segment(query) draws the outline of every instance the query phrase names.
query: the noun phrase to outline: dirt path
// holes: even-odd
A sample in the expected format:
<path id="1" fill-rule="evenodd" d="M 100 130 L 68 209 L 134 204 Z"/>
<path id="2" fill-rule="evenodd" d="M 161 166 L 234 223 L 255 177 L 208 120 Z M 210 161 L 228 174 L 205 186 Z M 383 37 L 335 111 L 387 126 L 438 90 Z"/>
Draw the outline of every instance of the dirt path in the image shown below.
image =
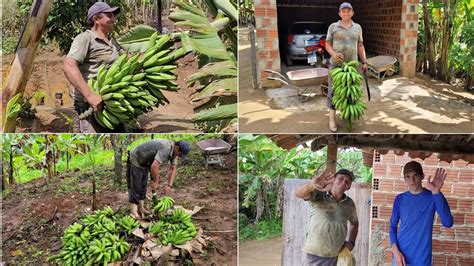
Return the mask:
<path id="1" fill-rule="evenodd" d="M 282 241 L 283 241 L 281 237 L 278 237 L 259 241 L 255 240 L 239 243 L 239 265 L 243 266 L 264 265 L 271 266 L 281 265 L 281 261 Z"/>
<path id="2" fill-rule="evenodd" d="M 61 244 L 60 238 L 65 228 L 85 215 L 91 213 L 91 178 L 90 173 L 76 169 L 67 174 L 63 173 L 48 185 L 42 179 L 17 186 L 14 193 L 10 193 L 3 198 L 2 220 L 3 244 L 3 261 L 12 265 L 37 265 L 45 263 L 47 257 L 59 250 Z M 187 155 L 189 162 L 178 167 L 176 180 L 170 196 L 175 199 L 176 204 L 191 209 L 196 205 L 204 208 L 193 216 L 193 223 L 197 226 L 203 228 L 205 234 L 211 237 L 205 253 L 193 256 L 195 265 L 237 265 L 237 214 L 236 151 L 225 157 L 226 168 L 212 167 L 206 170 L 203 165 L 201 156 L 196 150 Z M 121 212 L 128 212 L 128 196 L 125 183 L 120 187 L 115 186 L 112 181 L 113 171 L 100 166 L 96 171 L 98 183 L 97 201 L 98 209 L 109 205 L 115 210 Z M 159 184 L 164 184 L 166 176 L 164 168 L 160 175 L 161 179 Z"/>
<path id="3" fill-rule="evenodd" d="M 20 120 L 16 132 L 70 132 L 70 128 L 67 122 L 73 115 L 72 88 L 68 83 L 62 71 L 62 66 L 64 55 L 55 47 L 49 46 L 44 48 L 39 49 L 34 61 L 32 73 L 27 83 L 25 91 L 26 96 L 31 97 L 37 89 L 46 95 L 44 105 L 38 106 L 35 99 L 30 100 L 31 104 L 35 107 L 37 111 L 35 119 L 26 119 Z M 187 85 L 184 78 L 197 71 L 197 64 L 194 60 L 192 53 L 177 61 L 178 66 L 177 81 L 181 89 L 177 92 L 162 91 L 171 103 L 170 104 L 156 108 L 151 112 L 138 118 L 145 132 L 202 132 L 196 129 L 192 121 L 194 113 L 190 95 L 195 92 L 195 88 Z M 7 55 L 2 57 L 2 66 L 1 70 L 3 79 L 3 83 L 5 83 L 9 65 L 13 55 Z M 63 106 L 57 106 L 55 103 L 55 93 L 62 93 L 63 97 Z"/>
<path id="4" fill-rule="evenodd" d="M 407 78 L 396 76 L 384 80 L 383 84 L 378 84 L 374 78 L 369 79 L 372 100 L 367 104 L 368 108 L 363 119 L 354 123 L 353 133 L 469 133 L 473 132 L 474 95 L 452 86 L 418 75 L 414 78 Z M 248 38 L 240 38 L 241 46 L 239 46 L 239 71 L 246 75 L 239 75 L 239 126 L 240 132 L 264 133 L 329 133 L 326 100 L 321 94 L 310 97 L 308 101 L 302 103 L 297 91 L 286 86 L 277 89 L 257 90 L 251 90 L 250 59 L 250 47 L 248 43 Z M 345 124 L 338 118 L 339 133 L 347 132 Z M 304 65 L 292 67 L 288 69 L 283 65 L 282 72 L 304 68 Z M 240 31 L 241 35 L 245 35 L 246 31 Z"/>

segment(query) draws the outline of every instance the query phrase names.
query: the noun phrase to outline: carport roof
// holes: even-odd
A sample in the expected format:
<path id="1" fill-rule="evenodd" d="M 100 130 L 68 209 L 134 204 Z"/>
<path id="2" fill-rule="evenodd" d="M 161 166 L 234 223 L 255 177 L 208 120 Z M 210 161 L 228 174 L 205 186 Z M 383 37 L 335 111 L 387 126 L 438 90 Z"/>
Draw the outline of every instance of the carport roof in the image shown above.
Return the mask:
<path id="1" fill-rule="evenodd" d="M 333 8 L 338 6 L 338 5 L 343 2 L 339 1 L 331 1 L 325 0 L 327 1 L 313 0 L 277 0 L 277 5 L 280 6 L 285 6 L 292 7 L 296 6 L 305 7 L 329 7 Z"/>
<path id="2" fill-rule="evenodd" d="M 330 135 L 315 135 L 294 134 L 290 135 L 266 135 L 276 142 L 278 146 L 286 149 L 290 149 L 306 142 L 311 141 L 311 149 L 314 151 L 318 150 L 330 143 L 334 143 L 341 147 L 353 147 L 362 149 L 367 153 L 373 154 L 373 150 L 377 150 L 381 154 L 385 154 L 392 150 L 398 155 L 403 155 L 406 151 L 410 157 L 424 159 L 436 152 L 439 160 L 449 162 L 460 159 L 464 160 L 470 163 L 474 163 L 474 135 L 470 134 L 369 134 L 354 134 L 348 135 L 344 134 Z"/>

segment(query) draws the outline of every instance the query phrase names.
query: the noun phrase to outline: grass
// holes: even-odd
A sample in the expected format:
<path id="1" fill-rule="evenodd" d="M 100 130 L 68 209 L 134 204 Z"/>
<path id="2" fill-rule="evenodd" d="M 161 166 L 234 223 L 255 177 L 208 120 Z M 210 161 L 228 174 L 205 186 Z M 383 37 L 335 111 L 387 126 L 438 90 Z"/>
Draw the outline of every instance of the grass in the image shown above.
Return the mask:
<path id="1" fill-rule="evenodd" d="M 16 38 L 9 36 L 3 36 L 2 41 L 1 53 L 4 55 L 10 54 L 14 52 L 16 45 Z"/>
<path id="2" fill-rule="evenodd" d="M 77 154 L 72 156 L 69 165 L 70 170 L 76 169 L 80 169 L 82 171 L 86 171 L 92 169 L 92 164 L 91 164 L 87 154 Z M 25 170 L 20 170 L 19 174 L 15 177 L 17 184 L 26 183 L 34 180 L 43 176 L 42 171 L 37 169 L 32 170 L 30 169 L 23 169 Z M 96 167 L 100 165 L 113 167 L 114 159 L 114 154 L 113 150 L 101 150 L 95 155 L 97 163 Z M 60 159 L 57 165 L 57 169 L 58 173 L 62 173 L 66 171 L 66 162 L 65 157 L 64 159 Z"/>
<path id="3" fill-rule="evenodd" d="M 251 223 L 247 224 L 243 224 L 239 221 L 239 241 L 252 240 L 262 240 L 274 237 L 280 236 L 282 232 L 282 219 L 262 220 L 255 224 Z"/>

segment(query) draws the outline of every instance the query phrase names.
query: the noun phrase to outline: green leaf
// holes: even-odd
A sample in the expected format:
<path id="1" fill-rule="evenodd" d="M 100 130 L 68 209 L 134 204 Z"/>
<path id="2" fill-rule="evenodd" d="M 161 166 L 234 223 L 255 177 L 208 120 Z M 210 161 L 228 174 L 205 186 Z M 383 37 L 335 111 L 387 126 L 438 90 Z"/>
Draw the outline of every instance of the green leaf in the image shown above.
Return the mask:
<path id="1" fill-rule="evenodd" d="M 121 37 L 117 39 L 118 42 L 125 50 L 133 52 L 142 52 L 142 53 L 146 51 L 149 39 L 156 30 L 152 27 L 145 25 L 137 25 L 128 32 Z"/>
<path id="2" fill-rule="evenodd" d="M 223 105 L 216 108 L 209 109 L 204 111 L 202 111 L 196 114 L 194 120 L 195 122 L 210 121 L 220 120 L 228 118 L 233 118 L 237 116 L 237 103 L 234 104 L 224 105 Z"/>
<path id="3" fill-rule="evenodd" d="M 229 94 L 237 94 L 237 78 L 231 78 L 227 79 L 222 79 L 211 83 L 207 86 L 193 98 L 193 101 L 198 101 L 208 97 L 224 95 Z"/>
<path id="4" fill-rule="evenodd" d="M 221 10 L 227 15 L 231 17 L 236 21 L 237 21 L 238 13 L 236 8 L 227 0 L 213 0 L 213 3 Z"/>

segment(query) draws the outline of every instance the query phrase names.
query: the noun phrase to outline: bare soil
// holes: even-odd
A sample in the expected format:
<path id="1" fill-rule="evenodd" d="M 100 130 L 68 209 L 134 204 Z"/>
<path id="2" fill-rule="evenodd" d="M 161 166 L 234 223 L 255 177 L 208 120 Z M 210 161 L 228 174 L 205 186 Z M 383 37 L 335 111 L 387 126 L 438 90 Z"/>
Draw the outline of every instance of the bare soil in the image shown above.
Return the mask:
<path id="1" fill-rule="evenodd" d="M 62 54 L 57 47 L 51 45 L 39 49 L 35 58 L 32 72 L 25 89 L 25 95 L 30 98 L 37 90 L 46 94 L 44 105 L 39 105 L 33 97 L 30 101 L 37 112 L 35 119 L 24 119 L 20 120 L 16 132 L 71 132 L 71 127 L 67 124 L 68 118 L 73 118 L 73 103 L 72 98 L 73 88 L 68 82 L 62 70 L 62 65 L 65 55 Z M 198 68 L 194 58 L 194 54 L 192 53 L 176 61 L 178 65 L 177 74 L 177 82 L 181 89 L 177 92 L 162 91 L 171 103 L 170 104 L 156 108 L 151 112 L 140 117 L 140 122 L 144 132 L 200 132 L 200 130 L 196 129 L 192 121 L 194 114 L 190 95 L 195 92 L 195 87 L 190 87 L 185 83 L 185 78 L 191 74 L 196 72 Z M 1 69 L 3 80 L 2 88 L 6 85 L 6 80 L 10 64 L 13 59 L 13 54 L 3 56 Z M 55 101 L 55 93 L 63 93 L 63 105 L 58 105 Z"/>
<path id="2" fill-rule="evenodd" d="M 280 237 L 261 240 L 255 240 L 247 241 L 239 243 L 239 265 L 244 266 L 254 266 L 261 265 L 274 266 L 281 265 L 281 258 L 283 243 L 283 239 Z"/>
<path id="3" fill-rule="evenodd" d="M 12 192 L 3 197 L 3 210 L 2 214 L 3 226 L 3 260 L 6 264 L 19 265 L 36 265 L 47 263 L 47 257 L 58 252 L 61 246 L 60 238 L 65 228 L 77 221 L 84 215 L 91 213 L 92 199 L 91 191 L 92 187 L 90 172 L 82 172 L 76 169 L 68 173 L 60 173 L 58 177 L 47 184 L 45 179 L 40 179 L 14 187 Z M 189 161 L 185 164 L 179 166 L 175 183 L 170 195 L 175 199 L 176 204 L 191 209 L 196 205 L 204 208 L 193 216 L 193 224 L 204 229 L 204 234 L 211 237 L 205 252 L 194 258 L 194 264 L 199 265 L 237 265 L 237 212 L 236 151 L 225 156 L 225 168 L 211 166 L 206 170 L 203 165 L 201 155 L 197 152 L 192 152 L 188 155 Z M 120 186 L 114 185 L 112 180 L 113 170 L 101 167 L 96 171 L 97 181 L 97 205 L 99 209 L 110 205 L 114 210 L 125 213 L 128 207 L 128 196 L 125 183 Z M 165 184 L 165 170 L 162 170 L 160 184 Z"/>

